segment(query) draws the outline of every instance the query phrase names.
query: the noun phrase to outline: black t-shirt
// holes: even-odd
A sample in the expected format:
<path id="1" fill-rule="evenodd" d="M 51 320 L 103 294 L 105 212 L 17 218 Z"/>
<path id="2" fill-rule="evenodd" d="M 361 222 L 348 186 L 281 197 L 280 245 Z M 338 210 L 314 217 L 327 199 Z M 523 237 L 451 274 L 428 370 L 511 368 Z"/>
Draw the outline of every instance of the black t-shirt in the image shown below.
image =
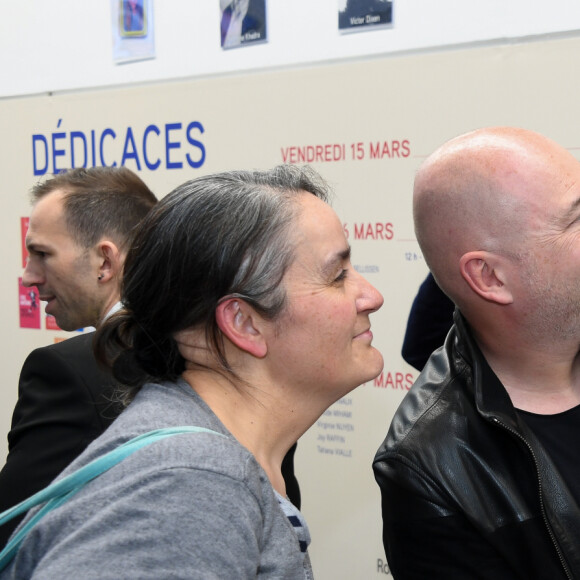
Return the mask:
<path id="1" fill-rule="evenodd" d="M 542 444 L 579 505 L 580 505 L 580 405 L 579 405 L 561 413 L 550 415 L 540 415 L 517 409 L 518 413 Z"/>

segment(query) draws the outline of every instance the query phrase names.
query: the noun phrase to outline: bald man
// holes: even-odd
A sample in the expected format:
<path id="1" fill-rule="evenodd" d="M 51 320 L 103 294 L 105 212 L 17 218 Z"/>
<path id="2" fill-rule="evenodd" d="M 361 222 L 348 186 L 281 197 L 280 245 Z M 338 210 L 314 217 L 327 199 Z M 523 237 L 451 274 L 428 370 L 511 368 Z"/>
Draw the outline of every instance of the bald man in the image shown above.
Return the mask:
<path id="1" fill-rule="evenodd" d="M 520 129 L 500 127 L 475 131 L 447 142 L 425 161 L 415 178 L 413 205 L 416 235 L 425 258 L 439 286 L 455 302 L 454 324 L 442 349 L 433 355 L 395 414 L 388 434 L 372 464 L 382 495 L 383 541 L 391 571 L 395 580 L 420 579 L 533 579 L 550 580 L 580 578 L 580 229 L 580 163 L 561 146 L 538 134 Z"/>

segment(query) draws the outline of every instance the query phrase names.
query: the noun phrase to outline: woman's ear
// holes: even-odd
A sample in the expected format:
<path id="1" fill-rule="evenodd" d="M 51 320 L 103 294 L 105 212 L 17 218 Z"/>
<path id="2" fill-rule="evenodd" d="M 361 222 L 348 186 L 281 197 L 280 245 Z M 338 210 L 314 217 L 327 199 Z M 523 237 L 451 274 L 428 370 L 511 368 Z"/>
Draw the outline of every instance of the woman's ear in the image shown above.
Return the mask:
<path id="1" fill-rule="evenodd" d="M 475 292 L 486 300 L 500 304 L 511 304 L 513 301 L 513 296 L 509 287 L 507 278 L 507 265 L 505 259 L 499 255 L 484 251 L 475 251 L 466 253 L 462 256 L 459 263 L 460 267 L 461 275 L 471 288 Z"/>
<path id="2" fill-rule="evenodd" d="M 221 301 L 216 310 L 216 319 L 218 326 L 224 335 L 236 346 L 240 349 L 258 358 L 263 358 L 267 353 L 267 344 L 265 338 L 260 330 L 260 324 L 261 318 L 249 304 L 238 298 L 229 298 Z"/>

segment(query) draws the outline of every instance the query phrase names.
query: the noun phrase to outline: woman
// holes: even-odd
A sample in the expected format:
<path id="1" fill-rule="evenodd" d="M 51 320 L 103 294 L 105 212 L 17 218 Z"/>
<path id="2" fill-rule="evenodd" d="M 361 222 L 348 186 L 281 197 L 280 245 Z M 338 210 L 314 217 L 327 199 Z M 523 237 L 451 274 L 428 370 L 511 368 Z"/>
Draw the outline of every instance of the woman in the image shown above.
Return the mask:
<path id="1" fill-rule="evenodd" d="M 352 268 L 341 222 L 326 202 L 326 187 L 312 170 L 285 165 L 266 172 L 233 172 L 201 177 L 179 187 L 159 202 L 141 226 L 126 260 L 123 284 L 123 309 L 100 328 L 96 338 L 97 353 L 112 366 L 130 404 L 112 426 L 66 471 L 71 471 L 140 434 L 160 428 L 185 425 L 204 427 L 216 433 L 181 433 L 142 448 L 88 484 L 65 504 L 45 516 L 29 535 L 1 578 L 91 578 L 178 578 L 311 578 L 307 527 L 299 511 L 287 500 L 280 466 L 287 451 L 332 403 L 382 371 L 381 354 L 372 347 L 369 315 L 382 305 L 382 296 Z"/>

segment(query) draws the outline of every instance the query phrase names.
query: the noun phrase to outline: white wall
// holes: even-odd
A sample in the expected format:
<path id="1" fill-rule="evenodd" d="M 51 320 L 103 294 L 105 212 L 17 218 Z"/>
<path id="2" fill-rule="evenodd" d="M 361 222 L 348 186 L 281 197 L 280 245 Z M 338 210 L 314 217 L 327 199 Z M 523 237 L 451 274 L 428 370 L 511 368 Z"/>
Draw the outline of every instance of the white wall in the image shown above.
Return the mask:
<path id="1" fill-rule="evenodd" d="M 337 25 L 337 0 L 268 0 L 268 43 L 226 51 L 219 48 L 219 0 L 154 0 L 156 59 L 132 64 L 114 65 L 112 55 L 111 0 L 0 0 L 0 11 L 4 16 L 0 21 L 0 98 L 59 91 L 122 85 L 145 82 L 240 72 L 274 67 L 301 66 L 328 61 L 479 42 L 491 42 L 565 32 L 580 29 L 580 3 L 575 0 L 461 0 L 394 0 L 393 28 L 340 35 Z"/>

